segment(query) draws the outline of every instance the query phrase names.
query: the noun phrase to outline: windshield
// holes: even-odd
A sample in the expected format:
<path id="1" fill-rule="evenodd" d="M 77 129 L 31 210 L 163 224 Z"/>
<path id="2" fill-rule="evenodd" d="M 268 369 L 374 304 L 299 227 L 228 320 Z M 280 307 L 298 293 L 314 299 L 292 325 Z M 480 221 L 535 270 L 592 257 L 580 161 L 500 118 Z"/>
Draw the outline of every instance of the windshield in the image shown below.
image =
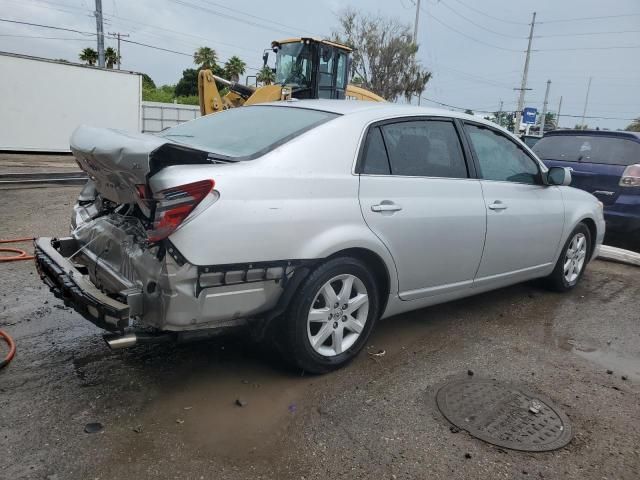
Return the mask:
<path id="1" fill-rule="evenodd" d="M 542 159 L 557 160 L 569 162 L 598 163 L 627 166 L 638 162 L 640 158 L 640 143 L 622 138 L 592 135 L 561 135 L 545 136 L 533 147 L 533 151 Z"/>
<path id="2" fill-rule="evenodd" d="M 288 43 L 281 45 L 277 52 L 276 63 L 276 84 L 291 85 L 298 87 L 311 88 L 312 58 L 312 50 L 310 45 L 300 42 L 295 43 Z"/>
<path id="3" fill-rule="evenodd" d="M 177 143 L 193 146 L 212 153 L 224 158 L 240 160 L 255 158 L 286 142 L 310 129 L 338 116 L 334 113 L 294 107 L 260 106 L 247 106 L 227 110 L 219 113 L 211 114 L 166 130 L 158 134 Z"/>

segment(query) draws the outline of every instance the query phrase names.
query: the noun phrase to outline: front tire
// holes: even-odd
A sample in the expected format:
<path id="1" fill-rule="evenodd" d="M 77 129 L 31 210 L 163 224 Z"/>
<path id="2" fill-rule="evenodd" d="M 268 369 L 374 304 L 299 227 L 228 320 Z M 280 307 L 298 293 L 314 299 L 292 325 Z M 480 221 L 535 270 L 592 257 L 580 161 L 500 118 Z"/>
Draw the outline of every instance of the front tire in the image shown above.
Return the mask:
<path id="1" fill-rule="evenodd" d="M 577 285 L 585 270 L 591 254 L 591 235 L 589 230 L 584 223 L 579 223 L 570 235 L 563 248 L 553 271 L 547 278 L 548 285 L 554 290 L 560 292 L 565 292 L 571 290 Z"/>
<path id="2" fill-rule="evenodd" d="M 363 262 L 353 257 L 336 257 L 322 264 L 304 280 L 290 305 L 284 320 L 282 350 L 289 363 L 305 371 L 313 373 L 324 373 L 340 368 L 352 360 L 364 346 L 375 323 L 380 315 L 379 291 L 374 276 Z"/>

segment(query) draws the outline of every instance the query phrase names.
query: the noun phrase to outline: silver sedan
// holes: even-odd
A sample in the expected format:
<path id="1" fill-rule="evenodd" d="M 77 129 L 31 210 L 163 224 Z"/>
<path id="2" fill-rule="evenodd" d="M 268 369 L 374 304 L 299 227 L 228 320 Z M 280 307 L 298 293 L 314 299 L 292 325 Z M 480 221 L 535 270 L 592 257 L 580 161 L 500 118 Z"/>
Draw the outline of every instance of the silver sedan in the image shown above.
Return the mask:
<path id="1" fill-rule="evenodd" d="M 257 337 L 274 339 L 283 355 L 298 367 L 311 372 L 326 372 L 344 365 L 362 349 L 378 319 L 536 278 L 545 278 L 551 287 L 562 292 L 575 287 L 605 236 L 601 204 L 589 193 L 568 187 L 571 173 L 561 168 L 547 169 L 522 142 L 497 125 L 468 115 L 410 106 L 350 101 L 292 101 L 232 109 L 176 126 L 156 136 L 85 127 L 78 128 L 71 140 L 73 154 L 90 179 L 74 208 L 71 237 L 37 239 L 36 261 L 45 282 L 88 320 L 112 333 L 106 338 L 112 347 L 197 338 L 243 326 Z"/>

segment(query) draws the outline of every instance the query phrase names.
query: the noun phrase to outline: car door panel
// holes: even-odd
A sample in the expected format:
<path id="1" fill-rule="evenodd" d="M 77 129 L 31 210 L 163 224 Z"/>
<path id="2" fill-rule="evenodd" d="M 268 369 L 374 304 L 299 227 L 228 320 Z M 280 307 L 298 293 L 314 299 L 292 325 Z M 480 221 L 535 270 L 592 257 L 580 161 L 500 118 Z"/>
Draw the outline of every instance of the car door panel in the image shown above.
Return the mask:
<path id="1" fill-rule="evenodd" d="M 362 212 L 367 224 L 388 248 L 396 263 L 398 272 L 400 297 L 405 300 L 410 300 L 470 286 L 481 259 L 485 233 L 486 214 L 479 181 L 473 180 L 362 175 L 360 181 L 360 200 Z M 374 211 L 377 204 L 401 207 L 399 211 Z"/>
<path id="2" fill-rule="evenodd" d="M 361 172 L 359 196 L 362 214 L 369 228 L 379 237 L 389 250 L 397 266 L 400 297 L 404 300 L 412 300 L 449 292 L 470 287 L 481 260 L 486 226 L 486 210 L 479 180 L 468 178 L 467 167 L 457 129 L 451 120 L 409 120 L 370 127 L 363 150 L 365 164 Z"/>
<path id="3" fill-rule="evenodd" d="M 473 151 L 487 209 L 487 228 L 485 245 L 481 263 L 475 279 L 476 284 L 498 279 L 516 281 L 545 272 L 553 265 L 564 227 L 564 205 L 559 187 L 544 185 L 539 164 L 517 142 L 498 130 L 482 125 L 466 123 L 464 128 Z"/>

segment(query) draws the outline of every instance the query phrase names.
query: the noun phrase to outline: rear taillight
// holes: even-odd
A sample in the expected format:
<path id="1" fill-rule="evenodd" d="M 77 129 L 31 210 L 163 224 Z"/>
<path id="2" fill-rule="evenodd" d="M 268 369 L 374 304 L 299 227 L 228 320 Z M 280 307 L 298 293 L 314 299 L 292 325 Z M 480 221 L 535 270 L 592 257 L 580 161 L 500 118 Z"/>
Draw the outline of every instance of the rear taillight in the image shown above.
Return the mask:
<path id="1" fill-rule="evenodd" d="M 154 219 L 152 228 L 148 233 L 149 241 L 156 242 L 166 238 L 174 232 L 197 206 L 213 189 L 215 184 L 213 180 L 204 180 L 160 191 L 154 195 L 155 211 Z"/>
<path id="2" fill-rule="evenodd" d="M 620 180 L 619 185 L 623 187 L 640 187 L 640 164 L 634 164 L 628 166 L 624 171 Z"/>

